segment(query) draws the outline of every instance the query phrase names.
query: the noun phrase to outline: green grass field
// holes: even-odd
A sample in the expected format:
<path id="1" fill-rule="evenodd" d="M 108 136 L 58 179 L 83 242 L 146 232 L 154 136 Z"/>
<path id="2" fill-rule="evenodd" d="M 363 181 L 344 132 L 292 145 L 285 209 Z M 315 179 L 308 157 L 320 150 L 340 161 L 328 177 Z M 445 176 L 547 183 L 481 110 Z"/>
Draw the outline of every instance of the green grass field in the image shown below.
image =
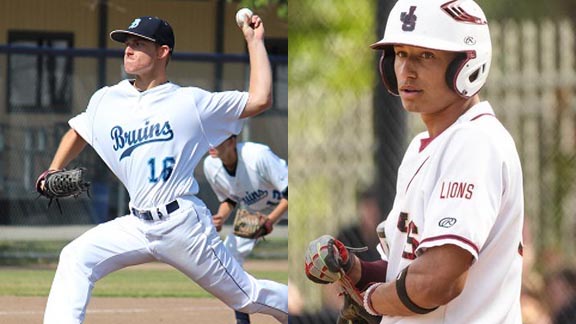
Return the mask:
<path id="1" fill-rule="evenodd" d="M 47 296 L 51 285 L 59 252 L 67 242 L 22 242 L 6 242 L 0 242 L 0 288 L 0 296 Z M 180 272 L 167 266 L 153 265 L 131 267 L 112 273 L 98 282 L 93 292 L 93 296 L 110 297 L 212 297 Z M 287 260 L 287 239 L 275 239 L 262 242 L 254 249 L 251 260 L 268 260 L 272 263 L 279 260 Z M 248 270 L 251 274 L 260 279 L 268 279 L 287 284 L 288 272 L 288 267 L 284 270 Z"/>
<path id="2" fill-rule="evenodd" d="M 53 264 L 57 262 L 58 256 L 61 250 L 69 241 L 0 241 L 0 265 L 6 265 L 11 266 L 20 265 L 24 266 L 28 265 L 49 264 Z M 288 238 L 269 238 L 258 243 L 250 256 L 251 259 L 263 260 L 288 259 Z"/>
<path id="3" fill-rule="evenodd" d="M 170 268 L 146 269 L 137 267 L 123 269 L 113 273 L 98 282 L 93 292 L 93 296 L 106 297 L 210 297 L 212 296 L 178 271 Z M 7 267 L 0 269 L 0 296 L 47 296 L 54 274 L 54 269 L 32 269 Z M 251 271 L 251 274 L 260 279 L 268 279 L 280 282 L 287 283 L 288 272 L 270 271 Z"/>

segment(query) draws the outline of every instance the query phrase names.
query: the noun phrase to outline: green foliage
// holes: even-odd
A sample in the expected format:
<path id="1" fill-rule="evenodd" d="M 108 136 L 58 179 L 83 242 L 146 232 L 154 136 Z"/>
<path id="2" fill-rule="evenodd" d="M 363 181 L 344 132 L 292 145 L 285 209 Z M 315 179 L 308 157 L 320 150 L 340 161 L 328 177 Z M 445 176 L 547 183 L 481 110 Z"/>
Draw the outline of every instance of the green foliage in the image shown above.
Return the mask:
<path id="1" fill-rule="evenodd" d="M 375 8 L 374 3 L 363 1 L 304 1 L 300 0 L 290 2 L 289 19 L 290 23 L 289 36 L 290 41 L 289 54 L 290 73 L 289 78 L 289 88 L 305 86 L 309 84 L 328 88 L 334 91 L 364 89 L 371 86 L 373 70 L 372 60 L 374 53 L 368 46 L 375 41 L 373 19 Z"/>
<path id="2" fill-rule="evenodd" d="M 291 221 L 289 224 L 290 237 L 289 242 L 290 275 L 290 279 L 298 282 L 303 294 L 307 299 L 307 303 L 312 303 L 319 300 L 320 296 L 320 291 L 315 285 L 305 285 L 305 280 L 303 275 L 304 253 L 307 246 L 310 241 L 318 236 L 311 236 L 312 233 L 320 233 L 324 234 L 332 231 L 329 218 L 332 213 L 329 202 L 330 200 L 329 194 L 331 185 L 329 179 L 318 177 L 298 186 L 299 189 L 291 192 L 291 201 L 295 201 L 298 203 L 292 203 L 290 209 Z"/>
<path id="3" fill-rule="evenodd" d="M 357 102 L 356 98 L 370 92 L 376 75 L 375 54 L 368 46 L 375 41 L 374 28 L 374 3 L 366 1 L 308 1 L 299 0 L 290 2 L 289 55 L 289 89 L 291 101 L 295 103 L 290 109 L 290 133 L 293 129 L 295 134 L 305 132 L 309 138 L 325 144 L 328 138 L 333 136 L 331 125 L 337 124 L 344 114 L 351 111 L 350 101 Z M 330 119 L 326 120 L 327 115 Z"/>
<path id="4" fill-rule="evenodd" d="M 291 267 L 290 278 L 305 298 L 307 309 L 319 308 L 321 291 L 318 286 L 309 284 L 303 272 L 304 252 L 311 240 L 323 234 L 334 233 L 338 224 L 337 219 L 346 215 L 353 203 L 347 200 L 343 186 L 343 179 L 356 179 L 359 169 L 357 162 L 369 155 L 358 157 L 353 150 L 341 151 L 341 147 L 347 147 L 348 140 L 361 141 L 360 130 L 370 128 L 369 124 L 358 125 L 370 107 L 371 91 L 377 74 L 376 53 L 368 47 L 378 38 L 375 31 L 376 2 L 370 1 L 292 0 L 289 5 L 289 86 L 290 100 L 289 129 L 290 183 L 291 187 L 289 256 Z M 346 163 L 351 157 L 355 158 L 354 164 Z M 336 169 L 339 160 L 341 165 Z"/>
<path id="5" fill-rule="evenodd" d="M 289 224 L 290 230 L 293 235 L 291 235 L 288 244 L 291 252 L 296 250 L 303 255 L 304 250 L 300 247 L 306 246 L 309 241 L 316 237 L 303 237 L 296 234 L 299 233 L 309 233 L 311 228 L 315 228 L 321 231 L 330 231 L 334 228 L 328 228 L 329 220 L 332 211 L 329 204 L 312 203 L 308 204 L 292 204 L 289 212 L 297 218 Z M 329 194 L 331 183 L 327 178 L 321 177 L 317 177 L 305 183 L 295 191 L 293 191 L 291 199 L 298 201 L 307 201 L 311 199 L 322 202 L 330 200 Z"/>
<path id="6" fill-rule="evenodd" d="M 276 12 L 279 18 L 286 20 L 288 15 L 288 0 L 227 0 L 227 2 L 238 2 L 238 8 L 246 7 L 255 10 L 261 9 L 269 7 L 276 7 Z"/>

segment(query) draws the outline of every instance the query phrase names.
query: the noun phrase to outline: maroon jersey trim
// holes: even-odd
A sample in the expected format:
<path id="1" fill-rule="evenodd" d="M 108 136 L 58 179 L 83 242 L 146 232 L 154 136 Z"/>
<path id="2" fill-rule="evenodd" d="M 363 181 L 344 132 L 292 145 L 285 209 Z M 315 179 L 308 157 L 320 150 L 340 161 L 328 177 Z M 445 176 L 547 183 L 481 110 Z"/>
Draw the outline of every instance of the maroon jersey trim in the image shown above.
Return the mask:
<path id="1" fill-rule="evenodd" d="M 428 160 L 430 157 L 429 155 L 422 163 L 414 174 L 410 181 L 409 182 L 406 188 L 405 193 L 407 192 L 413 180 L 419 172 L 423 166 Z"/>
<path id="2" fill-rule="evenodd" d="M 421 241 L 420 244 L 421 245 L 426 242 L 431 242 L 440 240 L 449 239 L 456 240 L 464 243 L 469 246 L 478 254 L 479 254 L 479 250 L 477 246 L 474 243 L 467 239 L 460 236 L 451 234 L 446 234 L 448 235 L 443 235 L 427 238 Z"/>
<path id="3" fill-rule="evenodd" d="M 495 115 L 491 113 L 483 113 L 481 114 L 480 114 L 472 118 L 470 121 L 473 121 L 481 117 L 486 116 L 490 116 L 495 117 Z"/>

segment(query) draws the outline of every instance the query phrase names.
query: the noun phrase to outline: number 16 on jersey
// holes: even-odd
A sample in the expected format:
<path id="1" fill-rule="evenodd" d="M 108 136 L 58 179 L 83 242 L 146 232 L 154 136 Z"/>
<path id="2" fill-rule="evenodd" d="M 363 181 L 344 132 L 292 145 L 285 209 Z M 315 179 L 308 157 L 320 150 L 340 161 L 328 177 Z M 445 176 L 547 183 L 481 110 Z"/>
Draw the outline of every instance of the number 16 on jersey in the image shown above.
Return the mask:
<path id="1" fill-rule="evenodd" d="M 158 175 L 156 172 L 156 158 L 151 158 L 147 161 L 150 168 L 150 172 L 148 180 L 152 183 L 156 183 L 160 180 L 167 181 L 172 173 L 174 165 L 175 165 L 175 161 L 174 157 L 167 157 L 162 160 L 161 165 L 161 170 Z"/>

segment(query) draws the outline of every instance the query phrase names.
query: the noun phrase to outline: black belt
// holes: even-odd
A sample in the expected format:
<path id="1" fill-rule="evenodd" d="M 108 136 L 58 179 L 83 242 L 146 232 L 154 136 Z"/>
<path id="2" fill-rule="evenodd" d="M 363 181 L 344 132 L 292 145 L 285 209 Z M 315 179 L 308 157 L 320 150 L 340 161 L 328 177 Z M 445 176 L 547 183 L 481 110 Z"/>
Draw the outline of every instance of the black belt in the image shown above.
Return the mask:
<path id="1" fill-rule="evenodd" d="M 150 221 L 155 220 L 151 211 L 147 210 L 138 210 L 134 208 L 130 208 L 133 215 L 143 220 L 145 220 Z M 165 208 L 168 214 L 169 214 L 179 209 L 180 206 L 176 200 L 175 200 L 165 206 Z M 157 208 L 156 211 L 160 220 L 162 220 L 162 218 L 168 215 L 163 215 L 160 210 L 160 208 Z"/>

